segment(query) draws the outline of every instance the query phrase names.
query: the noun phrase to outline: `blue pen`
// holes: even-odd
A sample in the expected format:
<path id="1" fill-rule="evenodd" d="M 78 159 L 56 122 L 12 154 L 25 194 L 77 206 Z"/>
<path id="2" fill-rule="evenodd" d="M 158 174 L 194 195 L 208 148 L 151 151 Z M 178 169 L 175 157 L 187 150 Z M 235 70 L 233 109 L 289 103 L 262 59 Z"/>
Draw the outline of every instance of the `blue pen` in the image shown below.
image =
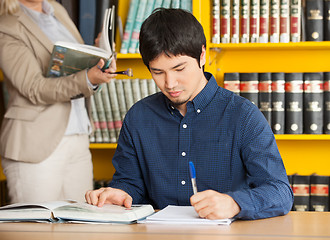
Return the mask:
<path id="1" fill-rule="evenodd" d="M 190 161 L 189 164 L 189 168 L 192 185 L 194 195 L 195 194 L 197 193 L 196 177 L 196 173 L 195 168 L 193 162 Z"/>

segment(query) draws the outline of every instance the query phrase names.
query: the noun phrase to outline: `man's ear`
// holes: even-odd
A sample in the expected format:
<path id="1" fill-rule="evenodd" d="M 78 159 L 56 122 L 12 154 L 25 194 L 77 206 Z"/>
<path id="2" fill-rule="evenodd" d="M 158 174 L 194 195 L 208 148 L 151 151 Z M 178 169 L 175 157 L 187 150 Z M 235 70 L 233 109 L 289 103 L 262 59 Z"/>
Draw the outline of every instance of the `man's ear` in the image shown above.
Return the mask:
<path id="1" fill-rule="evenodd" d="M 206 61 L 206 50 L 204 44 L 202 47 L 202 52 L 200 58 L 200 67 L 203 67 L 205 65 Z"/>

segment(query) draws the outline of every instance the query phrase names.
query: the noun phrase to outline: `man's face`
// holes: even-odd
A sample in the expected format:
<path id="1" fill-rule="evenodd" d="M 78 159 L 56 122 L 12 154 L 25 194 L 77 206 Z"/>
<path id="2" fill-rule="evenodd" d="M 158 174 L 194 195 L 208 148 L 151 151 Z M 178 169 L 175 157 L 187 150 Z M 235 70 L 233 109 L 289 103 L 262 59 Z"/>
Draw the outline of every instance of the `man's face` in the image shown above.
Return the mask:
<path id="1" fill-rule="evenodd" d="M 159 88 L 167 97 L 180 111 L 186 109 L 186 103 L 191 100 L 203 89 L 207 82 L 202 69 L 194 58 L 185 55 L 173 56 L 169 57 L 163 53 L 154 60 L 149 63 L 150 72 L 156 84 Z M 205 50 L 203 47 L 203 51 L 201 55 L 200 66 L 203 66 L 205 63 Z"/>

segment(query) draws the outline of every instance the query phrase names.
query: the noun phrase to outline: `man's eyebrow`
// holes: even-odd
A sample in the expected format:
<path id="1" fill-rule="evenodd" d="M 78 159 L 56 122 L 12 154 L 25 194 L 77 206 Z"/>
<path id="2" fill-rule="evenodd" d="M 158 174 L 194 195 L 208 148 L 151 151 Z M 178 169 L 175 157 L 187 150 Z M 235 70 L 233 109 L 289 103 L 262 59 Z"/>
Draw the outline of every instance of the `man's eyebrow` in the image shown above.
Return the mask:
<path id="1" fill-rule="evenodd" d="M 180 63 L 172 67 L 171 69 L 174 69 L 180 67 L 185 64 L 187 63 L 185 62 L 181 62 L 183 63 Z M 150 67 L 150 70 L 157 71 L 162 71 L 162 69 L 154 68 Z"/>

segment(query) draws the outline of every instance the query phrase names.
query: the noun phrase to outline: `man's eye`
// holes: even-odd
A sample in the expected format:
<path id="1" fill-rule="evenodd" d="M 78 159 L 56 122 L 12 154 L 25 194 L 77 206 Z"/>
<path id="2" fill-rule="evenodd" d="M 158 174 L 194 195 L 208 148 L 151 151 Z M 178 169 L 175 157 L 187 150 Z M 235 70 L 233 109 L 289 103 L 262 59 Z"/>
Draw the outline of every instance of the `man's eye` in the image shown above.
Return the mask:
<path id="1" fill-rule="evenodd" d="M 184 70 L 184 68 L 179 68 L 175 70 L 179 72 Z"/>
<path id="2" fill-rule="evenodd" d="M 162 74 L 162 72 L 153 72 L 153 74 L 158 75 Z"/>

